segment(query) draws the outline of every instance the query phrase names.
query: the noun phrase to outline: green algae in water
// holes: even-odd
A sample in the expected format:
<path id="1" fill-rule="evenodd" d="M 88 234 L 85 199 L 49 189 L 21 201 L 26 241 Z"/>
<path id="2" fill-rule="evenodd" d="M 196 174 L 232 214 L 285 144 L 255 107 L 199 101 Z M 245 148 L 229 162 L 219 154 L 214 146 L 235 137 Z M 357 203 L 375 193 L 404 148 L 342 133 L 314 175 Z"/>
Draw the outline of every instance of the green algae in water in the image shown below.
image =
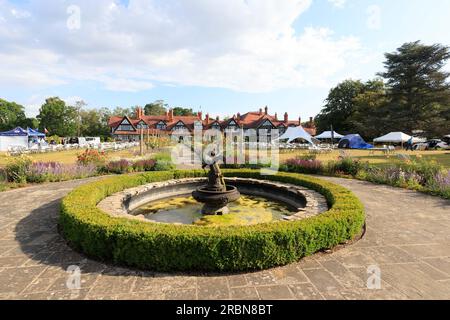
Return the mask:
<path id="1" fill-rule="evenodd" d="M 230 213 L 222 216 L 202 216 L 201 209 L 203 205 L 191 197 L 181 197 L 166 199 L 150 203 L 139 208 L 132 213 L 136 215 L 144 215 L 146 219 L 156 222 L 165 223 L 170 223 L 193 224 L 201 226 L 219 226 L 242 225 L 250 225 L 269 222 L 282 219 L 284 216 L 293 214 L 288 207 L 280 203 L 255 196 L 241 195 L 241 198 L 237 201 L 229 204 Z"/>

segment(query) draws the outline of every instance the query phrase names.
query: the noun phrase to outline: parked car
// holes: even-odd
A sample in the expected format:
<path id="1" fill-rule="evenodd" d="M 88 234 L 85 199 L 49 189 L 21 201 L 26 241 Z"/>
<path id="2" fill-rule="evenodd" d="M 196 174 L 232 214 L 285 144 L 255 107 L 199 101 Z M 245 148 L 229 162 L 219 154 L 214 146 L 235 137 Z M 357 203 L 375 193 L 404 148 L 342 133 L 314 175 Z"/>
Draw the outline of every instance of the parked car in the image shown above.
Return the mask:
<path id="1" fill-rule="evenodd" d="M 446 150 L 450 150 L 450 141 L 448 141 L 446 136 L 443 140 L 439 139 L 435 139 L 429 140 L 423 143 L 418 143 L 413 146 L 413 150 L 437 150 L 441 149 Z M 442 141 L 445 140 L 447 141 Z"/>

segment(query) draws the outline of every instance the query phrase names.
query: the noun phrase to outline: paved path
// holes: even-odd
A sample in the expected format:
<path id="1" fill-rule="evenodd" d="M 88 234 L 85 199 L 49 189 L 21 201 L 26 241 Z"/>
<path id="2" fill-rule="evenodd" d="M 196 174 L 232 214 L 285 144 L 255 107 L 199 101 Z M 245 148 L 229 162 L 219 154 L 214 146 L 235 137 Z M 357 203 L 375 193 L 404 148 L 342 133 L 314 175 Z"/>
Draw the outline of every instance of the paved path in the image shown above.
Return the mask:
<path id="1" fill-rule="evenodd" d="M 327 178 L 351 189 L 361 198 L 367 209 L 368 230 L 364 239 L 353 245 L 328 254 L 319 254 L 288 266 L 261 272 L 230 275 L 211 275 L 165 274 L 124 269 L 86 259 L 68 248 L 57 232 L 56 224 L 60 199 L 73 188 L 83 183 L 82 181 L 58 183 L 0 193 L 0 298 L 5 299 L 439 299 L 450 299 L 450 201 L 414 192 L 357 181 Z M 69 290 L 66 286 L 68 275 L 66 268 L 70 265 L 79 265 L 82 272 L 80 290 Z M 369 290 L 366 285 L 368 276 L 367 269 L 374 264 L 381 269 L 381 290 Z"/>

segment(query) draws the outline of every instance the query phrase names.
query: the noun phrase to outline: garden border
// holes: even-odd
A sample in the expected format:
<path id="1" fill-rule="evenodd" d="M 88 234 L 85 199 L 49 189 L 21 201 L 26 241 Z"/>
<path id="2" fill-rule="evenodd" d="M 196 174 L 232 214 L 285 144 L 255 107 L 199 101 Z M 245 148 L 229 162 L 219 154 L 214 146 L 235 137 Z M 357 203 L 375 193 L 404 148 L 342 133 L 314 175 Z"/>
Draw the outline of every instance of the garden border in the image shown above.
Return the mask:
<path id="1" fill-rule="evenodd" d="M 127 266 L 158 271 L 237 271 L 258 270 L 288 264 L 319 251 L 329 249 L 352 240 L 361 234 L 365 221 L 364 207 L 358 198 L 350 191 L 345 188 L 317 178 L 290 173 L 281 173 L 271 176 L 261 176 L 258 170 L 224 170 L 224 175 L 230 177 L 250 178 L 277 181 L 294 184 L 312 189 L 324 195 L 331 209 L 317 216 L 299 221 L 287 222 L 283 221 L 249 226 L 209 227 L 201 226 L 158 224 L 113 217 L 97 208 L 97 204 L 106 197 L 126 189 L 149 183 L 174 179 L 204 177 L 204 171 L 186 171 L 152 172 L 112 177 L 84 185 L 74 190 L 65 197 L 62 202 L 59 227 L 62 234 L 73 248 L 91 257 Z"/>

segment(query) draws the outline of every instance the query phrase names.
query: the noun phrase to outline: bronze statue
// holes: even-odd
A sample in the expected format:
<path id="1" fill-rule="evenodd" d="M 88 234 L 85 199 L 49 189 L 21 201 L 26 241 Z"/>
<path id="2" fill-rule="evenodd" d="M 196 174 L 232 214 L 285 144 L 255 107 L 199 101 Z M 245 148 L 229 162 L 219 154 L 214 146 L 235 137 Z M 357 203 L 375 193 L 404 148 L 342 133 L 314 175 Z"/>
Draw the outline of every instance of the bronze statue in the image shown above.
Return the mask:
<path id="1" fill-rule="evenodd" d="M 209 166 L 208 180 L 207 189 L 213 191 L 223 192 L 227 191 L 223 175 L 222 174 L 219 165 L 217 164 L 217 160 L 213 159 L 211 164 L 204 163 L 202 166 L 203 170 L 204 169 Z M 211 153 L 212 157 L 215 157 L 215 153 Z"/>
<path id="2" fill-rule="evenodd" d="M 214 152 L 211 152 L 212 159 L 211 164 L 203 163 L 202 168 L 209 167 L 208 177 L 208 181 L 207 185 L 196 189 L 192 194 L 197 201 L 204 203 L 202 210 L 202 214 L 207 215 L 220 215 L 227 214 L 229 210 L 226 204 L 239 200 L 240 194 L 236 187 L 225 184 L 225 181 L 218 164 L 218 160 Z"/>

